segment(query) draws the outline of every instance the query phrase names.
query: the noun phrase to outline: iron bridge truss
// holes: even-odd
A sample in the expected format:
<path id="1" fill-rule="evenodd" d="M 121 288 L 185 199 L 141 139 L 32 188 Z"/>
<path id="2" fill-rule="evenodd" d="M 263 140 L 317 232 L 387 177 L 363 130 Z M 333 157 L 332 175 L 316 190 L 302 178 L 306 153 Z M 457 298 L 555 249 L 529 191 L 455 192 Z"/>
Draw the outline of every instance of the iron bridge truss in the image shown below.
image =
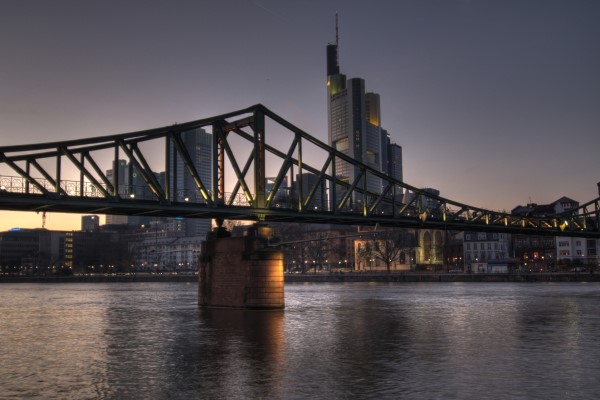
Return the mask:
<path id="1" fill-rule="evenodd" d="M 540 216 L 521 216 L 474 207 L 435 195 L 394 179 L 355 160 L 318 140 L 261 105 L 256 105 L 246 109 L 210 118 L 155 129 L 109 136 L 40 144 L 0 147 L 0 209 L 21 211 L 114 214 L 165 217 L 234 219 L 264 221 L 369 225 L 466 231 L 497 232 L 600 238 L 600 197 L 566 213 Z M 211 133 L 210 175 L 196 163 L 185 144 L 185 133 L 201 127 Z M 123 183 L 119 173 L 109 174 L 107 170 L 118 164 L 120 159 L 128 161 L 130 177 Z M 336 173 L 342 164 L 356 171 L 351 181 Z M 380 182 L 381 191 L 370 191 L 366 182 Z M 175 170 L 175 165 L 184 166 L 184 179 Z M 184 187 L 182 181 L 191 179 L 194 187 Z M 138 173 L 137 184 L 132 184 L 132 173 Z M 268 179 L 267 170 L 274 171 Z"/>

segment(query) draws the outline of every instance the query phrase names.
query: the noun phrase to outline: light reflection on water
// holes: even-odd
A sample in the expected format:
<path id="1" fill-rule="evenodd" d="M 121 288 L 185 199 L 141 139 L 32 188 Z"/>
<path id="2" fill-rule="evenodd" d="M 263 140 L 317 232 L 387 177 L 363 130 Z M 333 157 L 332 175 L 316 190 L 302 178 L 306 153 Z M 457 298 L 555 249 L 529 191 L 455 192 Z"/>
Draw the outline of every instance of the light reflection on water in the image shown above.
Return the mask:
<path id="1" fill-rule="evenodd" d="M 197 285 L 181 283 L 87 284 L 0 284 L 0 398 L 77 399 L 177 399 L 200 398 L 221 399 L 382 398 L 424 399 L 595 399 L 600 398 L 600 284 L 479 284 L 473 283 L 397 284 L 286 284 L 286 311 L 264 312 L 197 308 Z"/>

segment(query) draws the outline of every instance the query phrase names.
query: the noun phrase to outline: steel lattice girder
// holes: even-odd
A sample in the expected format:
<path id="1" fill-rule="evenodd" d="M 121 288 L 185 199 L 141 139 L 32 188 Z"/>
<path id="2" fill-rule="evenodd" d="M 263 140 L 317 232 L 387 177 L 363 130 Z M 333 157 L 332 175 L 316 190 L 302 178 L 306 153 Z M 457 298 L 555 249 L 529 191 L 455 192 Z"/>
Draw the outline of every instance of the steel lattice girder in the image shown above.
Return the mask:
<path id="1" fill-rule="evenodd" d="M 261 105 L 256 105 L 246 109 L 214 117 L 156 129 L 96 138 L 40 144 L 0 147 L 0 209 L 27 211 L 49 211 L 205 218 L 228 218 L 273 221 L 288 221 L 314 223 L 373 224 L 392 226 L 588 237 L 600 237 L 600 198 L 591 201 L 568 213 L 542 216 L 519 216 L 474 207 L 435 195 L 394 179 L 357 161 L 316 139 Z M 197 128 L 212 129 L 210 181 L 203 181 L 199 170 L 184 143 L 182 134 Z M 142 176 L 142 186 L 122 183 L 117 172 L 111 177 L 101 169 L 101 160 L 96 153 L 112 150 L 112 166 L 118 165 L 122 151 L 132 168 Z M 165 178 L 161 184 L 149 163 L 153 155 L 145 154 L 141 147 L 154 142 L 163 142 Z M 292 133 L 293 138 L 286 152 L 269 143 L 266 119 Z M 181 194 L 172 158 L 180 160 L 195 186 Z M 291 174 L 290 182 L 294 183 L 294 168 L 298 174 L 296 198 L 277 199 L 284 178 Z M 267 153 L 281 162 L 270 192 L 265 187 Z M 310 145 L 323 153 L 323 160 L 318 166 L 310 165 L 303 156 L 303 149 Z M 345 163 L 359 172 L 351 183 L 336 175 L 336 163 Z M 249 145 L 250 151 L 240 157 L 231 143 L 238 139 Z M 378 194 L 367 189 L 367 176 L 380 180 L 382 189 Z M 310 187 L 303 188 L 302 173 L 313 174 L 315 179 Z M 412 200 L 404 204 L 397 196 L 398 191 L 413 193 Z M 226 179 L 231 171 L 233 177 L 231 192 L 226 192 Z M 63 178 L 73 171 L 79 175 L 78 181 Z M 320 192 L 321 204 L 309 208 Z"/>

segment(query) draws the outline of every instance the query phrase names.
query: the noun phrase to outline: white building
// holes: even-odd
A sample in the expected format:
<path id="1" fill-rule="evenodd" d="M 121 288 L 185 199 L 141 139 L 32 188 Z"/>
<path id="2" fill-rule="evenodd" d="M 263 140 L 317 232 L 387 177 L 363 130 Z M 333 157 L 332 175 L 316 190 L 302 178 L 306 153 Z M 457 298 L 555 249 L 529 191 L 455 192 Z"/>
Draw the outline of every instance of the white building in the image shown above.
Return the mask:
<path id="1" fill-rule="evenodd" d="M 201 243 L 205 236 L 186 236 L 182 224 L 178 224 L 177 219 L 169 219 L 168 223 L 157 221 L 148 225 L 143 225 L 129 244 L 129 249 L 134 261 L 133 269 L 140 272 L 161 271 L 197 271 L 201 247 Z"/>

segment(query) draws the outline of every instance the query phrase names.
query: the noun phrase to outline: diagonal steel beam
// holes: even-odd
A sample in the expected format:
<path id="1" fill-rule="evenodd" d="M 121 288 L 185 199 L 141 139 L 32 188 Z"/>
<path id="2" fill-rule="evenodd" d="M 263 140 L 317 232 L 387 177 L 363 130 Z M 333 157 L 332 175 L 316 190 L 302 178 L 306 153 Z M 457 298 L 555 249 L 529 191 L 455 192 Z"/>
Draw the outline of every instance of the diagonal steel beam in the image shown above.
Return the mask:
<path id="1" fill-rule="evenodd" d="M 265 208 L 269 208 L 271 203 L 281 184 L 283 180 L 283 178 L 287 173 L 289 169 L 292 156 L 300 139 L 299 135 L 296 135 L 292 143 L 284 160 L 273 185 L 273 187 L 266 200 Z"/>
<path id="2" fill-rule="evenodd" d="M 115 189 L 113 185 L 106 176 L 101 170 L 95 161 L 88 152 L 82 153 L 84 157 L 92 167 L 96 173 L 102 181 L 106 186 L 108 191 L 113 194 L 110 196 L 115 199 L 118 194 L 119 193 L 115 193 Z"/>
<path id="3" fill-rule="evenodd" d="M 147 184 L 150 188 L 161 201 L 166 202 L 167 198 L 161 186 L 142 153 L 135 142 L 131 144 L 131 149 L 141 164 L 142 168 L 142 173 L 145 180 Z"/>
<path id="4" fill-rule="evenodd" d="M 332 156 L 330 153 L 329 155 L 323 166 L 319 175 L 316 180 L 316 184 L 313 187 L 308 194 L 306 199 L 305 200 L 304 207 L 306 208 L 315 195 L 316 191 L 320 186 L 325 184 L 324 178 L 326 174 L 326 172 L 329 167 L 329 165 L 332 161 Z"/>
<path id="5" fill-rule="evenodd" d="M 0 161 L 5 163 L 16 172 L 24 179 L 25 179 L 27 183 L 31 184 L 39 190 L 43 194 L 47 196 L 51 196 L 51 193 L 41 185 L 33 178 L 16 164 L 2 153 L 0 153 Z"/>
<path id="6" fill-rule="evenodd" d="M 31 159 L 30 161 L 29 159 L 30 164 L 34 166 L 42 175 L 55 189 L 57 188 L 59 189 L 55 192 L 63 195 L 67 195 L 65 191 L 58 185 L 57 180 L 56 180 L 50 176 L 40 164 L 35 159 Z"/>
<path id="7" fill-rule="evenodd" d="M 241 186 L 244 193 L 248 201 L 253 205 L 253 197 L 245 180 L 245 173 L 242 173 L 227 140 L 223 133 L 219 131 L 218 134 L 220 135 L 219 139 L 221 140 L 222 147 L 227 155 L 236 176 L 238 182 Z M 254 151 L 252 151 L 252 158 L 256 161 L 256 155 Z"/>
<path id="8" fill-rule="evenodd" d="M 84 165 L 80 163 L 68 149 L 62 147 L 58 149 L 76 166 L 79 170 L 96 188 L 98 190 L 107 198 L 114 201 L 114 197 L 106 190 L 84 166 Z M 83 191 L 83 185 L 80 190 Z"/>
<path id="9" fill-rule="evenodd" d="M 134 165 L 142 175 L 145 182 L 151 190 L 154 195 L 161 201 L 165 201 L 164 194 L 157 188 L 153 187 L 153 184 L 147 172 L 137 159 L 134 153 L 136 147 L 134 143 L 131 143 L 132 149 L 129 148 L 124 140 L 119 140 L 118 142 L 121 148 L 125 153 L 129 159 Z M 131 187 L 132 185 L 131 178 L 129 184 Z M 130 167 L 130 178 L 132 173 L 132 172 Z"/>
<path id="10" fill-rule="evenodd" d="M 247 160 L 243 170 L 241 172 L 241 176 L 244 177 L 246 176 L 254 159 L 254 152 L 251 152 Z M 232 205 L 235 198 L 241 186 L 240 182 L 241 181 L 237 180 L 230 196 L 228 203 L 228 205 Z"/>
<path id="11" fill-rule="evenodd" d="M 208 191 L 199 176 L 199 175 L 194 166 L 190 156 L 186 150 L 184 145 L 179 134 L 175 134 L 172 139 L 173 142 L 177 151 L 188 171 L 192 177 L 203 198 L 212 208 L 215 204 L 210 197 Z"/>
<path id="12" fill-rule="evenodd" d="M 393 185 L 394 187 L 394 184 L 390 182 L 389 181 L 383 192 L 381 193 L 368 210 L 368 215 L 372 214 L 375 208 L 379 205 L 381 201 L 387 194 L 390 190 Z"/>
<path id="13" fill-rule="evenodd" d="M 360 170 L 360 172 L 355 178 L 350 188 L 351 189 L 348 189 L 339 203 L 336 207 L 339 210 L 341 210 L 352 193 L 353 192 L 360 181 L 364 174 L 364 170 Z"/>

